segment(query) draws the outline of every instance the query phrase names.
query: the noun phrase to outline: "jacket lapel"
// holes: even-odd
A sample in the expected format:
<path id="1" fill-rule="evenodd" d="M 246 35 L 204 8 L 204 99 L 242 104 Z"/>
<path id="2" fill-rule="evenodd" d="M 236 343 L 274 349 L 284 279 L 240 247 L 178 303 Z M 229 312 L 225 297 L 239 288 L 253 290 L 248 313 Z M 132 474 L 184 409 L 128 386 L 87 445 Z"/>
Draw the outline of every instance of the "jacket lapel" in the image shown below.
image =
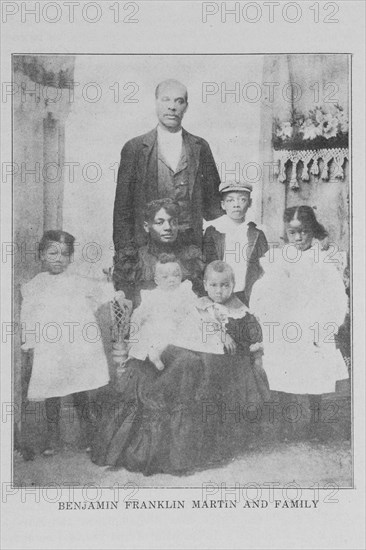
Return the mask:
<path id="1" fill-rule="evenodd" d="M 215 233 L 215 235 L 217 238 L 216 242 L 218 257 L 220 260 L 224 261 L 225 253 L 225 244 L 226 246 L 225 239 L 225 234 L 223 233 L 217 232 L 217 236 Z"/>
<path id="2" fill-rule="evenodd" d="M 141 180 L 143 183 L 145 195 L 147 202 L 152 199 L 149 197 L 156 198 L 158 195 L 158 186 L 157 147 L 157 129 L 155 128 L 144 136 L 142 144 L 143 145 L 139 162 L 141 173 Z"/>
<path id="3" fill-rule="evenodd" d="M 187 160 L 188 164 L 189 178 L 189 190 L 190 198 L 192 198 L 193 188 L 195 183 L 199 165 L 201 145 L 199 141 L 192 135 L 183 129 L 182 132 L 183 140 L 186 150 Z"/>
<path id="4" fill-rule="evenodd" d="M 248 260 L 248 267 L 249 267 L 256 246 L 259 234 L 259 232 L 256 228 L 256 224 L 252 222 L 248 222 L 248 229 L 247 233 L 249 254 Z"/>

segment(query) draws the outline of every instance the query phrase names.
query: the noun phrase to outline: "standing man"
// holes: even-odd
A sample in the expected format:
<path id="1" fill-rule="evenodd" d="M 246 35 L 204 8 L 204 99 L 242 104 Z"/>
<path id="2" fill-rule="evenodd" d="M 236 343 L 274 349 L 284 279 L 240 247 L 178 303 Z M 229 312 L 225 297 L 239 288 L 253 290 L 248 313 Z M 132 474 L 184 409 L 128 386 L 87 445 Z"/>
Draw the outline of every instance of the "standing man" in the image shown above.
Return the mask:
<path id="1" fill-rule="evenodd" d="M 141 246 L 146 243 L 146 233 L 144 229 L 144 211 L 146 204 L 153 200 L 170 198 L 179 204 L 179 230 L 186 243 L 201 245 L 203 219 L 210 220 L 217 217 L 220 213 L 219 176 L 210 147 L 205 140 L 189 133 L 182 128 L 182 119 L 188 107 L 188 96 L 186 86 L 175 80 L 165 80 L 156 87 L 156 111 L 159 123 L 157 127 L 148 133 L 128 141 L 122 149 L 119 169 L 114 208 L 113 237 L 116 253 L 115 263 L 118 270 L 118 263 L 123 261 L 125 251 Z"/>

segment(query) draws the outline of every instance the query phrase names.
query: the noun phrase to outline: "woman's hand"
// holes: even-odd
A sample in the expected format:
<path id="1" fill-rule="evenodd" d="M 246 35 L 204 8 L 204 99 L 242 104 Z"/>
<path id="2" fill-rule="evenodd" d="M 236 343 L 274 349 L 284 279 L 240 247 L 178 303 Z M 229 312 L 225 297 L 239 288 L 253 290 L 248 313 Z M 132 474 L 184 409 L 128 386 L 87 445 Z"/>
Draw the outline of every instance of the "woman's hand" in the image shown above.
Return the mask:
<path id="1" fill-rule="evenodd" d="M 225 339 L 224 346 L 228 353 L 228 354 L 232 355 L 236 353 L 237 346 L 235 342 L 231 336 L 227 333 L 225 335 Z"/>
<path id="2" fill-rule="evenodd" d="M 23 350 L 25 352 L 29 352 L 33 350 L 35 346 L 35 345 L 36 344 L 32 345 L 28 343 L 25 343 L 21 345 L 21 350 Z"/>
<path id="3" fill-rule="evenodd" d="M 261 353 L 258 353 L 254 354 L 254 359 L 253 363 L 255 368 L 259 371 L 263 370 L 263 366 L 262 355 Z"/>

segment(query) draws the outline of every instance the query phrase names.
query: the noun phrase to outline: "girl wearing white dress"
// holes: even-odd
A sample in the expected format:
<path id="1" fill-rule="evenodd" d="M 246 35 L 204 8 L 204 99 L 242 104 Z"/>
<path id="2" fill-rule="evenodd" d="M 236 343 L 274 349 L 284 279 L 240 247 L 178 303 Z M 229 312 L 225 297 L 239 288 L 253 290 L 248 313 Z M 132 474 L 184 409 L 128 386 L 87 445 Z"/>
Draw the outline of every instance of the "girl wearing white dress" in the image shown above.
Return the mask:
<path id="1" fill-rule="evenodd" d="M 45 401 L 47 421 L 47 438 L 44 455 L 53 455 L 60 443 L 60 415 L 61 397 L 72 394 L 80 422 L 82 445 L 87 449 L 90 444 L 94 427 L 91 406 L 87 392 L 104 386 L 109 382 L 108 366 L 94 312 L 103 303 L 112 299 L 115 294 L 112 283 L 106 283 L 72 274 L 69 268 L 74 248 L 74 237 L 65 231 L 52 230 L 45 233 L 39 244 L 39 251 L 45 270 L 23 285 L 21 289 L 23 299 L 21 313 L 23 343 L 22 350 L 34 349 L 32 372 L 28 390 L 28 400 Z"/>
<path id="2" fill-rule="evenodd" d="M 298 427 L 305 427 L 308 434 L 324 419 L 324 411 L 320 410 L 321 396 L 335 391 L 336 381 L 348 378 L 348 371 L 341 354 L 334 344 L 334 337 L 344 320 L 347 309 L 347 297 L 341 276 L 336 266 L 339 261 L 331 250 L 323 250 L 319 242 L 327 237 L 327 232 L 317 220 L 313 209 L 308 206 L 286 208 L 284 215 L 287 244 L 281 248 L 271 248 L 261 261 L 264 272 L 263 277 L 255 283 L 251 300 L 251 309 L 259 318 L 263 328 L 264 352 L 263 364 L 269 380 L 270 387 L 278 397 L 280 407 L 274 412 L 281 418 L 283 432 L 290 434 Z M 300 395 L 308 399 L 297 399 Z"/>

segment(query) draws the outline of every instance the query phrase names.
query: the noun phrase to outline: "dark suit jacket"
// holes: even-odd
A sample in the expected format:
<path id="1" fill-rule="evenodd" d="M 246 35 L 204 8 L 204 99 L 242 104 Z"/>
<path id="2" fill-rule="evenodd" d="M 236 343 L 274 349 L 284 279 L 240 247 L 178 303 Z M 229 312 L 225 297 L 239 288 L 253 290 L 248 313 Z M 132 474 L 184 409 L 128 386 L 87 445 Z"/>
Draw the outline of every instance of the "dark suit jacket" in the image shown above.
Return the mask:
<path id="1" fill-rule="evenodd" d="M 144 208 L 147 203 L 158 198 L 157 128 L 150 132 L 128 141 L 122 149 L 119 169 L 114 208 L 113 231 L 114 246 L 117 251 L 131 242 L 139 246 L 146 244 L 146 234 L 143 228 L 143 218 Z M 202 218 L 210 220 L 220 216 L 220 195 L 218 189 L 220 181 L 219 176 L 210 147 L 205 140 L 183 130 L 182 134 L 187 154 L 191 160 L 188 167 L 190 174 L 190 194 L 194 234 L 198 245 L 202 240 Z"/>
<path id="2" fill-rule="evenodd" d="M 263 274 L 263 270 L 260 264 L 259 260 L 269 249 L 266 237 L 263 232 L 257 228 L 255 223 L 249 221 L 247 235 L 249 247 L 248 248 L 249 252 L 247 270 L 246 274 L 245 287 L 243 291 L 236 294 L 248 307 L 252 288 L 254 284 Z M 216 260 L 223 260 L 225 252 L 225 234 L 218 232 L 213 226 L 209 226 L 206 230 L 204 237 L 203 249 L 206 265 Z"/>

